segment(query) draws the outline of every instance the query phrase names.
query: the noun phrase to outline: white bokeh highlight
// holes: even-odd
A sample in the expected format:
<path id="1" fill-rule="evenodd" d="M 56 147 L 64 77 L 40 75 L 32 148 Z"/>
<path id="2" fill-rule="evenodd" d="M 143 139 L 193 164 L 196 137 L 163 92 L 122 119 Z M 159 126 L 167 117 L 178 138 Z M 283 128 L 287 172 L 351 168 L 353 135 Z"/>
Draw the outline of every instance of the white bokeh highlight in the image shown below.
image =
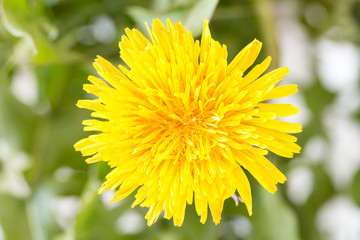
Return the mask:
<path id="1" fill-rule="evenodd" d="M 251 233 L 253 228 L 251 223 L 249 219 L 247 217 L 239 215 L 234 219 L 230 221 L 230 224 L 233 231 L 235 235 L 239 238 L 243 238 L 248 237 Z"/>
<path id="2" fill-rule="evenodd" d="M 322 137 L 318 135 L 311 137 L 307 142 L 303 150 L 302 149 L 302 153 L 305 157 L 305 160 L 313 164 L 318 164 L 322 162 L 324 160 L 328 158 L 329 154 L 329 146 L 325 139 Z"/>
<path id="3" fill-rule="evenodd" d="M 308 199 L 313 190 L 314 186 L 314 178 L 313 174 L 309 168 L 304 166 L 300 166 L 291 170 L 287 175 L 288 180 L 286 185 L 287 187 L 287 194 L 289 198 L 294 204 L 299 205 L 303 205 Z"/>
<path id="4" fill-rule="evenodd" d="M 115 228 L 118 233 L 121 234 L 136 234 L 141 232 L 145 227 L 145 222 L 142 216 L 136 211 L 132 209 L 130 209 L 123 213 L 117 220 L 115 224 Z"/>
<path id="5" fill-rule="evenodd" d="M 276 30 L 279 42 L 280 62 L 280 66 L 287 66 L 291 72 L 286 77 L 287 81 L 298 84 L 301 87 L 308 86 L 312 83 L 314 78 L 313 73 L 313 61 L 311 51 L 312 51 L 308 36 L 304 28 L 298 23 L 297 12 L 298 8 L 295 1 L 279 1 L 276 5 Z"/>
<path id="6" fill-rule="evenodd" d="M 0 139 L 0 163 L 2 167 L 0 174 L 0 193 L 8 193 L 18 198 L 26 198 L 31 195 L 31 190 L 24 176 L 23 172 L 30 167 L 30 161 L 28 155 L 23 152 L 17 151 L 11 147 L 10 143 L 4 139 Z"/>
<path id="7" fill-rule="evenodd" d="M 55 220 L 60 227 L 65 230 L 70 228 L 74 225 L 75 221 L 75 219 L 80 209 L 80 199 L 76 196 L 67 196 L 65 197 L 56 197 L 52 202 L 52 209 L 54 214 Z"/>
<path id="8" fill-rule="evenodd" d="M 110 210 L 115 208 L 123 204 L 123 200 L 112 202 L 109 201 L 113 198 L 115 191 L 110 191 L 112 190 L 108 189 L 100 195 L 101 201 L 103 205 L 104 205 L 106 209 Z"/>
<path id="9" fill-rule="evenodd" d="M 317 48 L 316 55 L 318 59 L 318 71 L 320 78 L 320 80 L 324 87 L 329 91 L 336 92 L 343 91 L 352 87 L 356 86 L 359 79 L 360 69 L 360 52 L 358 48 L 354 44 L 347 42 L 337 42 L 326 39 L 322 39 L 317 43 Z"/>
<path id="10" fill-rule="evenodd" d="M 92 19 L 92 23 L 90 26 L 92 34 L 94 38 L 97 42 L 105 44 L 108 43 L 112 42 L 115 38 L 117 33 L 115 24 L 113 20 L 110 16 L 106 15 L 100 15 L 98 16 L 97 16 Z"/>
<path id="11" fill-rule="evenodd" d="M 317 214 L 316 219 L 316 225 L 322 235 L 327 237 L 323 239 L 334 240 L 359 240 L 360 234 L 360 208 L 353 202 L 349 198 L 341 196 L 337 196 L 325 203 L 320 209 Z"/>
<path id="12" fill-rule="evenodd" d="M 89 24 L 79 27 L 76 32 L 77 41 L 84 45 L 89 46 L 96 44 L 96 43 L 105 44 L 112 42 L 115 38 L 117 34 L 117 31 L 114 20 L 110 16 L 105 14 L 101 14 L 92 18 Z"/>
<path id="13" fill-rule="evenodd" d="M 58 168 L 57 168 L 54 173 L 54 178 L 59 182 L 65 182 L 71 179 L 75 173 L 75 170 L 72 168 L 68 166 L 62 166 Z"/>
<path id="14" fill-rule="evenodd" d="M 14 73 L 11 84 L 10 88 L 12 93 L 15 98 L 24 104 L 30 106 L 34 106 L 38 101 L 38 88 L 37 79 L 34 72 L 29 66 L 25 65 L 22 65 L 18 67 Z"/>
<path id="15" fill-rule="evenodd" d="M 331 177 L 332 180 L 335 187 L 339 189 L 344 188 L 350 183 L 360 166 L 360 150 L 359 146 L 360 140 L 360 127 L 358 123 L 350 118 L 337 113 L 337 108 L 331 107 L 325 112 L 323 121 L 330 140 L 328 157 L 325 162 L 325 168 Z"/>

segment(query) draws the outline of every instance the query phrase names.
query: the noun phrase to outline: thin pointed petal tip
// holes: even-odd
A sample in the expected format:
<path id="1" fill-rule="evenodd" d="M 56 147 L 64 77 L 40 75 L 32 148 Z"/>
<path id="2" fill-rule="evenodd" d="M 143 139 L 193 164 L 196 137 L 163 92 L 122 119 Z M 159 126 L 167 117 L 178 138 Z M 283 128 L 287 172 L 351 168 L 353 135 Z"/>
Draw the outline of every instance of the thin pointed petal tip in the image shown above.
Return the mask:
<path id="1" fill-rule="evenodd" d="M 263 43 L 259 40 L 255 38 L 252 42 L 252 44 L 259 45 L 261 48 L 263 44 Z"/>
<path id="2" fill-rule="evenodd" d="M 206 38 L 211 37 L 211 35 L 209 27 L 209 23 L 207 19 L 205 17 L 204 21 L 202 35 L 202 40 L 203 42 Z"/>
<path id="3" fill-rule="evenodd" d="M 205 25 L 203 26 L 208 26 L 209 24 L 209 20 L 206 18 L 205 17 L 203 24 Z"/>

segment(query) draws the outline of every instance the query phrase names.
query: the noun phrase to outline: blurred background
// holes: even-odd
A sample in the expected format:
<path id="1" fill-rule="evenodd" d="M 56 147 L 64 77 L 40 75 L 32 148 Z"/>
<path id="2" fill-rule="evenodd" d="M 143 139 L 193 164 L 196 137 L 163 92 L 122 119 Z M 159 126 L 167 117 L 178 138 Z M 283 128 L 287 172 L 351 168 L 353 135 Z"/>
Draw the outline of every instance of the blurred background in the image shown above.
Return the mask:
<path id="1" fill-rule="evenodd" d="M 121 1 L 105 0 L 74 1 L 68 0 L 0 0 L 0 240 L 27 240 L 116 239 L 175 240 L 179 239 L 314 240 L 356 240 L 360 239 L 360 51 L 360 0 L 253 0 L 125 0 Z M 255 37 L 264 43 L 259 61 L 271 54 L 274 60 L 271 67 L 288 66 L 291 70 L 284 83 L 298 83 L 300 92 L 279 101 L 292 103 L 300 108 L 300 114 L 286 120 L 303 123 L 304 131 L 296 136 L 304 150 L 293 159 L 282 159 L 274 155 L 268 156 L 289 179 L 275 195 L 268 193 L 250 176 L 253 195 L 254 213 L 250 218 L 243 205 L 236 207 L 232 199 L 226 199 L 221 223 L 215 227 L 210 216 L 204 225 L 200 223 L 193 206 L 188 206 L 183 227 L 174 227 L 172 221 L 160 219 L 150 229 L 143 218 L 147 210 L 139 207 L 132 209 L 133 195 L 117 203 L 108 203 L 113 193 L 107 192 L 99 196 L 97 191 L 109 170 L 105 163 L 87 165 L 80 153 L 73 150 L 73 143 L 86 136 L 80 123 L 90 115 L 89 111 L 77 109 L 75 105 L 78 99 L 88 98 L 82 88 L 89 74 L 96 74 L 91 64 L 98 53 L 116 65 L 120 63 L 118 43 L 126 27 L 144 29 L 144 21 L 151 23 L 153 18 L 166 19 L 181 21 L 197 38 L 201 32 L 204 17 L 210 19 L 210 28 L 214 38 L 228 47 L 230 60 Z"/>

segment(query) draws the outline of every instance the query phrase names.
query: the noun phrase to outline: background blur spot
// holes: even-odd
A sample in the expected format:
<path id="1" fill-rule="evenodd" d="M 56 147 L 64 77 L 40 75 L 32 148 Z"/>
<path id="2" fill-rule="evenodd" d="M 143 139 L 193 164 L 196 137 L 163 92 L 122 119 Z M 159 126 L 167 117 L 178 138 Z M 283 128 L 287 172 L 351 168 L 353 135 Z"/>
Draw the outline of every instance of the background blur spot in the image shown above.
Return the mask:
<path id="1" fill-rule="evenodd" d="M 92 22 L 90 26 L 91 28 L 91 32 L 95 40 L 99 42 L 104 44 L 109 43 L 113 41 L 115 37 L 117 32 L 116 29 L 114 22 L 110 16 L 106 15 L 101 15 L 94 17 L 91 22 Z"/>
<path id="2" fill-rule="evenodd" d="M 314 183 L 313 175 L 310 169 L 306 167 L 296 167 L 290 171 L 287 178 L 288 178 L 287 185 L 287 194 L 289 198 L 294 204 L 299 205 L 303 205 L 307 200 L 311 193 L 313 189 Z"/>
<path id="3" fill-rule="evenodd" d="M 66 229 L 67 229 L 73 226 L 75 219 L 76 216 L 79 210 L 80 204 L 79 198 L 74 196 L 67 196 L 65 197 L 58 197 L 53 200 L 52 204 L 52 208 L 54 212 L 55 219 L 61 228 Z"/>
<path id="4" fill-rule="evenodd" d="M 122 205 L 123 201 L 110 202 L 110 201 L 113 197 L 115 192 L 114 191 L 110 191 L 110 190 L 111 189 L 107 190 L 102 194 L 101 195 L 101 200 L 105 207 L 110 210 L 119 206 Z"/>
<path id="5" fill-rule="evenodd" d="M 232 227 L 233 232 L 235 233 L 236 237 L 240 238 L 244 238 L 249 236 L 251 234 L 252 230 L 252 225 L 248 218 L 243 216 L 237 216 L 237 217 L 230 221 L 230 223 Z"/>
<path id="6" fill-rule="evenodd" d="M 312 163 L 320 163 L 322 160 L 327 159 L 329 152 L 328 154 L 328 149 L 329 147 L 325 139 L 324 139 L 320 136 L 313 136 L 312 138 L 308 140 L 303 150 L 303 154 L 305 155 L 307 160 L 308 160 Z"/>
<path id="7" fill-rule="evenodd" d="M 35 74 L 30 68 L 29 66 L 25 65 L 18 67 L 13 76 L 13 77 L 11 85 L 11 89 L 14 96 L 17 99 L 23 103 L 29 106 L 33 106 L 37 103 L 38 97 L 38 91 L 37 80 Z"/>
<path id="8" fill-rule="evenodd" d="M 319 211 L 316 218 L 316 223 L 320 231 L 326 236 L 328 240 L 358 240 L 360 235 L 360 208 L 354 204 L 351 200 L 345 197 L 341 196 L 337 196 L 329 200 Z"/>
<path id="9" fill-rule="evenodd" d="M 119 234 L 136 234 L 143 230 L 145 226 L 145 222 L 143 221 L 143 217 L 137 212 L 134 210 L 129 210 L 125 212 L 117 219 L 117 220 L 115 224 L 116 229 Z"/>
<path id="10" fill-rule="evenodd" d="M 328 13 L 326 9 L 322 4 L 315 2 L 307 5 L 305 11 L 305 18 L 308 24 L 313 27 L 316 28 L 320 28 L 324 26 L 324 25 L 328 23 Z"/>
<path id="11" fill-rule="evenodd" d="M 342 91 L 348 88 L 356 88 L 360 70 L 360 53 L 359 48 L 352 44 L 348 42 L 336 42 L 324 39 L 319 41 L 317 47 L 318 69 L 321 81 L 325 88 L 331 91 L 335 92 Z"/>

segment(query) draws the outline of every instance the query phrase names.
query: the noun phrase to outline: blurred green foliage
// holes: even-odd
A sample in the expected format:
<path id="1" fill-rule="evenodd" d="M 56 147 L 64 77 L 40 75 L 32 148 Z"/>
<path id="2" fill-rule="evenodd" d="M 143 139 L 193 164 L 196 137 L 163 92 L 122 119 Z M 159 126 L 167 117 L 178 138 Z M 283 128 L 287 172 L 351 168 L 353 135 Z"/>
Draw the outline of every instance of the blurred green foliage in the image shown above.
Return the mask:
<path id="1" fill-rule="evenodd" d="M 134 232 L 126 234 L 126 230 L 121 230 L 119 217 L 128 212 L 133 199 L 130 195 L 118 205 L 110 205 L 96 193 L 109 169 L 105 164 L 87 165 L 82 157 L 73 148 L 74 142 L 86 136 L 82 131 L 81 121 L 89 117 L 89 112 L 75 108 L 76 101 L 85 97 L 82 87 L 90 74 L 96 74 L 91 64 L 97 53 L 115 64 L 120 63 L 118 45 L 126 27 L 144 29 L 144 21 L 151 23 L 153 18 L 181 21 L 197 38 L 201 32 L 204 17 L 211 20 L 210 28 L 215 39 L 228 46 L 230 60 L 249 42 L 257 37 L 265 43 L 260 59 L 269 54 L 274 58 L 272 69 L 279 64 L 279 41 L 276 28 L 277 6 L 285 1 L 257 0 L 152 0 L 114 1 L 110 0 L 90 1 L 48 0 L 0 0 L 0 205 L 0 239 L 18 240 L 73 239 L 222 239 L 310 240 L 326 239 L 316 227 L 316 215 L 320 207 L 333 196 L 340 193 L 352 197 L 358 206 L 360 205 L 360 170 L 356 174 L 351 185 L 340 190 L 336 189 L 328 174 L 324 163 L 308 164 L 302 156 L 292 161 L 270 156 L 285 174 L 297 165 L 308 165 L 314 177 L 313 189 L 307 201 L 302 205 L 293 204 L 286 193 L 286 185 L 279 186 L 279 191 L 274 195 L 267 193 L 250 176 L 254 202 L 254 215 L 249 218 L 243 205 L 236 207 L 230 198 L 225 203 L 221 224 L 215 226 L 209 218 L 205 225 L 200 223 L 193 206 L 188 206 L 185 221 L 181 228 L 174 227 L 171 221 L 161 220 L 150 228 L 145 226 L 145 220 L 137 221 Z M 297 6 L 293 18 L 308 34 L 311 43 L 324 36 L 334 40 L 345 40 L 359 46 L 360 20 L 360 2 L 352 0 L 316 0 L 296 1 L 288 1 Z M 317 135 L 329 139 L 323 124 L 324 110 L 332 104 L 337 95 L 325 88 L 319 78 L 314 76 L 312 84 L 300 89 L 312 118 L 302 133 L 298 135 L 301 146 L 305 147 L 308 140 Z M 324 13 L 313 23 L 307 16 L 309 6 L 315 6 Z M 130 216 L 144 216 L 147 210 L 136 207 Z M 335 26 L 342 29 L 343 37 L 327 31 Z M 33 91 L 36 95 L 28 95 L 26 91 Z M 357 124 L 359 121 L 359 111 L 357 111 Z"/>

